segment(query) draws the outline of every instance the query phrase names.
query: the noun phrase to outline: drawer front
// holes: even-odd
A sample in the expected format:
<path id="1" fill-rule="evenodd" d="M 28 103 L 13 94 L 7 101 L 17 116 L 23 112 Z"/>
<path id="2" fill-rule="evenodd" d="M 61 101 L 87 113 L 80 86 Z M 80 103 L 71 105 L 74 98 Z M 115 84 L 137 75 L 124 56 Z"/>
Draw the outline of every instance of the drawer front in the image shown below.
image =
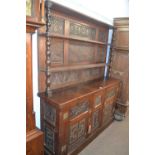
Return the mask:
<path id="1" fill-rule="evenodd" d="M 72 119 L 73 119 L 80 116 L 81 115 L 85 113 L 88 113 L 91 105 L 91 98 L 89 97 L 84 97 L 80 99 L 75 100 L 77 101 L 72 102 L 70 107 L 69 110 L 69 118 Z"/>

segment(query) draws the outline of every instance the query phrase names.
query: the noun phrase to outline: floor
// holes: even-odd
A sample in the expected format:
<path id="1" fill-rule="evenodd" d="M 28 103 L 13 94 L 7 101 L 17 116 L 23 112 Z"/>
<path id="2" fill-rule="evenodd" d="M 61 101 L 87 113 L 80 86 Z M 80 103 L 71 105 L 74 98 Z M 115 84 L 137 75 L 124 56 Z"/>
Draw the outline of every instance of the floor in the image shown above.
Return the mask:
<path id="1" fill-rule="evenodd" d="M 117 122 L 119 121 L 115 121 L 107 128 L 95 139 L 81 152 L 77 155 L 129 155 L 129 117 L 126 117 L 123 121 Z"/>

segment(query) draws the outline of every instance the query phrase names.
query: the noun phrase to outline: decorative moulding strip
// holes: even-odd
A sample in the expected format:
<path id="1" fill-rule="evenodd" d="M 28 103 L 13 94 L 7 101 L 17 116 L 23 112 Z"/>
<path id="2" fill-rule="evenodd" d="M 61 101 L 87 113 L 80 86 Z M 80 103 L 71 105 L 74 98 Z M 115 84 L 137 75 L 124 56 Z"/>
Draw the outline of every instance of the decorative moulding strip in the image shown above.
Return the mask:
<path id="1" fill-rule="evenodd" d="M 86 69 L 91 68 L 104 67 L 105 65 L 105 63 L 100 63 L 98 64 L 93 64 L 83 65 L 69 66 L 55 67 L 49 69 L 50 72 L 57 72 L 62 71 L 77 70 Z M 47 70 L 43 69 L 40 69 L 40 71 L 44 72 Z"/>

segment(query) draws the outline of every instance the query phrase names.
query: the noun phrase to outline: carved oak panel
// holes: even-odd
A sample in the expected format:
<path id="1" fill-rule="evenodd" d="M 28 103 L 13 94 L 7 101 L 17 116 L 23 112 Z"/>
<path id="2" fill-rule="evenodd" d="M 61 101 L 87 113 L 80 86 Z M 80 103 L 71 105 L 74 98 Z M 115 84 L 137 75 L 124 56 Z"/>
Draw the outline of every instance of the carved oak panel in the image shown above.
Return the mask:
<path id="1" fill-rule="evenodd" d="M 88 111 L 89 107 L 89 103 L 86 99 L 86 101 L 84 101 L 81 103 L 79 103 L 75 106 L 71 108 L 69 114 L 71 118 L 75 117 L 80 114 L 86 111 Z"/>
<path id="2" fill-rule="evenodd" d="M 52 65 L 59 64 L 63 64 L 64 60 L 64 41 L 60 39 L 55 39 L 57 38 L 51 40 L 51 45 L 50 49 L 51 53 L 51 63 Z"/>
<path id="3" fill-rule="evenodd" d="M 75 148 L 81 144 L 82 144 L 85 139 L 87 127 L 86 129 L 86 120 L 84 117 L 83 119 L 71 125 L 70 124 L 69 131 L 69 150 L 73 150 L 71 149 Z"/>
<path id="4" fill-rule="evenodd" d="M 50 123 L 51 124 L 55 126 L 56 122 L 56 109 L 50 105 L 49 104 L 45 104 L 44 107 L 44 119 Z"/>
<path id="5" fill-rule="evenodd" d="M 90 62 L 90 63 L 94 61 L 94 54 L 95 46 L 91 45 L 93 44 L 88 43 L 84 43 L 80 42 L 70 41 L 69 44 L 69 57 L 68 59 L 70 64 L 74 63 L 89 62 Z"/>
<path id="6" fill-rule="evenodd" d="M 64 34 L 64 23 L 65 23 L 64 19 L 59 17 L 51 16 L 51 26 L 49 32 L 59 34 Z"/>
<path id="7" fill-rule="evenodd" d="M 44 142 L 45 140 L 45 146 L 53 153 L 55 153 L 55 144 L 56 146 L 55 141 L 55 133 L 49 126 L 45 125 L 44 128 L 44 140 L 45 138 Z"/>
<path id="8" fill-rule="evenodd" d="M 96 34 L 96 29 L 91 27 L 76 23 L 71 22 L 70 25 L 70 35 L 73 36 L 81 37 L 93 40 L 95 40 Z"/>

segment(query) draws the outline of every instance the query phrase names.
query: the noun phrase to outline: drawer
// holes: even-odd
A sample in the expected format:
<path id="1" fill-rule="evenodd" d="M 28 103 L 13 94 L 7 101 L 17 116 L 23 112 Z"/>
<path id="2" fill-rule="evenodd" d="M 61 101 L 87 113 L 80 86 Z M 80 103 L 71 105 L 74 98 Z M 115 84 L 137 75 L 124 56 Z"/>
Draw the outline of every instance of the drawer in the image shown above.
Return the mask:
<path id="1" fill-rule="evenodd" d="M 69 118 L 72 119 L 76 117 L 80 117 L 79 116 L 89 112 L 89 110 L 91 106 L 91 97 L 89 96 L 85 96 L 87 97 L 83 97 L 79 99 L 78 99 L 75 101 L 70 103 L 69 114 Z"/>

